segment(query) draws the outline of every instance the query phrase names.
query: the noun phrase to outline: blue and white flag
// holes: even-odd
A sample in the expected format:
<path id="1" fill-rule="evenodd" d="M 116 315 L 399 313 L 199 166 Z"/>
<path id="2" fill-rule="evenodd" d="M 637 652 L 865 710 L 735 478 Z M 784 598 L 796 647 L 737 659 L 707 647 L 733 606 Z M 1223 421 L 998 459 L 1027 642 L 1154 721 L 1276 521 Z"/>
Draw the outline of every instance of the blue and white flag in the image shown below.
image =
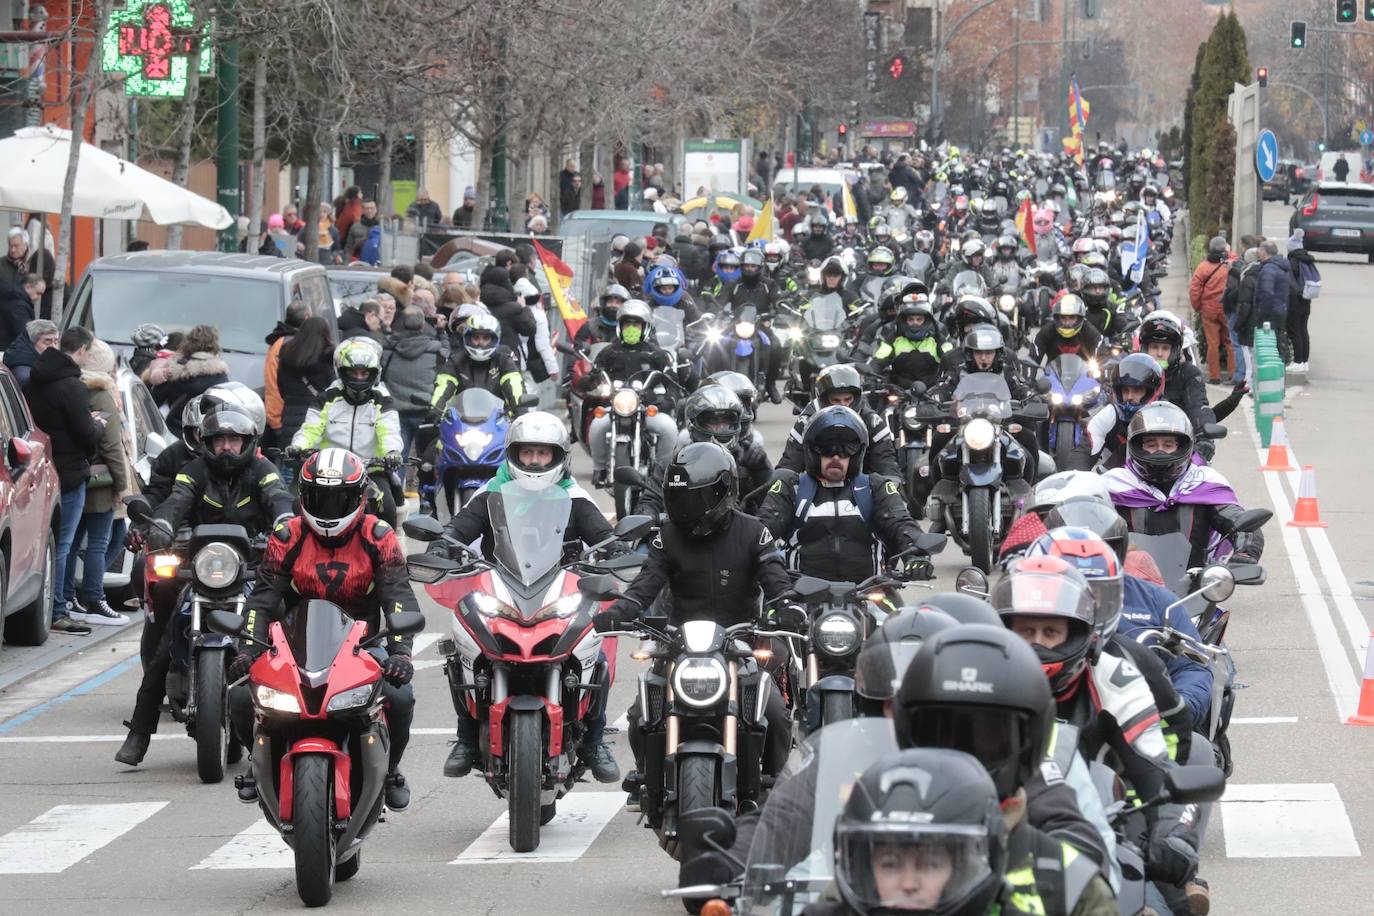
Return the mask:
<path id="1" fill-rule="evenodd" d="M 1151 247 L 1148 222 L 1143 211 L 1139 215 L 1136 230 L 1135 242 L 1124 241 L 1119 245 L 1122 274 L 1137 285 L 1143 280 L 1147 257 Z"/>

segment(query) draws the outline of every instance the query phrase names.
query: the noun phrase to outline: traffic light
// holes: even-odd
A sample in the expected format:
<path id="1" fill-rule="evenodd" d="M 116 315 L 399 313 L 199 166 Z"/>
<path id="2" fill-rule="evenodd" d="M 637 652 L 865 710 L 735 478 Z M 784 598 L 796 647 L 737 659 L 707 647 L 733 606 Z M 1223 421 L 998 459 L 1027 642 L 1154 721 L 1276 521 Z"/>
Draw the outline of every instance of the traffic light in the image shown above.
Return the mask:
<path id="1" fill-rule="evenodd" d="M 1350 24 L 1355 22 L 1357 18 L 1357 6 L 1358 0 L 1336 0 L 1335 18 L 1336 24 Z"/>
<path id="2" fill-rule="evenodd" d="M 1364 7 L 1364 20 L 1367 22 L 1374 22 L 1374 0 L 1365 0 Z"/>
<path id="3" fill-rule="evenodd" d="M 904 54 L 899 53 L 893 56 L 888 63 L 887 71 L 891 79 L 895 81 L 900 80 L 909 69 L 909 65 Z"/>
<path id="4" fill-rule="evenodd" d="M 860 103 L 856 100 L 849 103 L 849 120 L 857 123 L 860 118 Z"/>
<path id="5" fill-rule="evenodd" d="M 1303 21 L 1291 21 L 1290 43 L 1290 47 L 1296 50 L 1300 50 L 1306 46 L 1306 23 Z M 1366 0 L 1367 6 L 1374 5 L 1374 0 Z"/>
<path id="6" fill-rule="evenodd" d="M 845 144 L 847 140 L 848 130 L 848 125 L 844 123 L 840 123 L 838 126 L 838 140 L 841 145 Z"/>
<path id="7" fill-rule="evenodd" d="M 1267 67 L 1258 67 L 1256 70 L 1256 74 L 1258 85 L 1262 88 L 1267 86 L 1269 72 Z"/>

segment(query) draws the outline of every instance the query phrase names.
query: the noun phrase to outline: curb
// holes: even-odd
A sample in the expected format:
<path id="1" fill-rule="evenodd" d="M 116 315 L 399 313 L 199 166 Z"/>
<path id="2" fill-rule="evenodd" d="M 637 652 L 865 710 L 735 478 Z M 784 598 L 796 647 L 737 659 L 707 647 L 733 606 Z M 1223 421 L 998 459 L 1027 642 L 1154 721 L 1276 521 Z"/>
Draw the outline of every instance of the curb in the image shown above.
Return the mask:
<path id="1" fill-rule="evenodd" d="M 0 664 L 4 664 L 4 670 L 0 671 L 0 694 L 12 687 L 74 656 L 103 644 L 123 634 L 142 631 L 142 613 L 141 609 L 127 625 L 116 627 L 93 627 L 90 635 L 58 638 L 54 635 L 41 647 L 18 647 L 7 644 L 0 649 Z M 14 662 L 15 667 L 9 668 L 8 660 L 17 653 L 26 656 Z"/>

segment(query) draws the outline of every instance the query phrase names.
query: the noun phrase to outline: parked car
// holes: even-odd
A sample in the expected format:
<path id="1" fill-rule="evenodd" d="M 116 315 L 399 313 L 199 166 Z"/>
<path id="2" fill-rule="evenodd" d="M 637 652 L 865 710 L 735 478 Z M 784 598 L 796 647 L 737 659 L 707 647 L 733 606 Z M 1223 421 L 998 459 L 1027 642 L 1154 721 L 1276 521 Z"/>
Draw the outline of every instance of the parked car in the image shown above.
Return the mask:
<path id="1" fill-rule="evenodd" d="M 75 324 L 86 327 L 126 358 L 133 351 L 129 336 L 138 325 L 151 321 L 169 333 L 201 324 L 216 325 L 231 378 L 262 390 L 267 333 L 284 317 L 288 304 L 301 300 L 334 328 L 337 319 L 326 271 L 322 266 L 301 260 L 231 253 L 152 250 L 100 258 L 92 263 L 76 288 L 71 307 L 63 315 L 63 328 Z"/>
<path id="2" fill-rule="evenodd" d="M 60 487 L 47 435 L 35 426 L 14 375 L 0 364 L 0 441 L 5 446 L 0 464 L 0 616 L 4 625 L 4 640 L 15 645 L 42 645 L 48 637 L 55 578 L 55 563 Z"/>
<path id="3" fill-rule="evenodd" d="M 1308 251 L 1349 252 L 1367 255 L 1368 261 L 1374 264 L 1374 185 L 1323 181 L 1308 189 L 1298 202 L 1289 220 L 1289 232 L 1301 227 L 1304 232 L 1304 246 Z"/>
<path id="4" fill-rule="evenodd" d="M 1261 193 L 1263 201 L 1282 201 L 1286 206 L 1291 198 L 1290 178 L 1286 169 L 1280 163 L 1280 168 L 1276 170 L 1272 178 L 1262 183 Z"/>

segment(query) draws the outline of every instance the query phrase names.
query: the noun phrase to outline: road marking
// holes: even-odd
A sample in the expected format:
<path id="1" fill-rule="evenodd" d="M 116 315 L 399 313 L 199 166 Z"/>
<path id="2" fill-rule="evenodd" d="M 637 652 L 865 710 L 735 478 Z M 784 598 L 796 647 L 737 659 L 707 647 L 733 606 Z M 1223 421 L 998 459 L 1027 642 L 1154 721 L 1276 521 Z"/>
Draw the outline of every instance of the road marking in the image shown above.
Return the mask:
<path id="1" fill-rule="evenodd" d="M 5 706 L 13 704 L 26 709 L 0 725 L 0 735 L 26 724 L 45 712 L 80 696 L 86 695 L 115 679 L 139 663 L 138 643 L 129 643 L 126 648 L 129 656 L 89 677 L 62 693 L 49 697 L 36 705 L 24 706 L 31 703 L 35 697 L 15 696 L 12 701 L 8 696 Z M 110 656 L 102 653 L 99 657 L 101 664 L 109 664 Z M 54 685 L 44 684 L 40 689 L 50 691 Z M 89 666 L 79 669 L 83 673 L 90 671 Z"/>
<path id="2" fill-rule="evenodd" d="M 417 657 L 423 652 L 435 644 L 447 634 L 443 633 L 430 633 L 426 632 L 416 636 L 414 640 L 412 658 Z M 413 666 L 417 671 L 443 666 L 444 658 L 413 661 Z"/>
<path id="3" fill-rule="evenodd" d="M 257 820 L 189 870 L 268 869 L 284 869 L 294 867 L 294 854 L 271 824 L 263 820 Z"/>
<path id="4" fill-rule="evenodd" d="M 1361 852 L 1344 804 L 1334 783 L 1272 784 L 1228 785 L 1220 804 L 1223 821 L 1227 857 L 1237 858 L 1359 857 Z"/>
<path id="5" fill-rule="evenodd" d="M 1280 724 L 1292 724 L 1298 722 L 1298 717 L 1294 716 L 1270 716 L 1266 717 L 1234 717 L 1229 720 L 1229 725 L 1257 725 Z"/>
<path id="6" fill-rule="evenodd" d="M 533 853 L 515 853 L 509 847 L 509 814 L 504 812 L 450 864 L 464 865 L 483 864 L 507 864 L 519 862 L 562 863 L 577 861 L 587 850 L 613 816 L 624 809 L 625 795 L 619 792 L 573 792 L 560 800 L 558 813 L 549 824 L 541 828 L 540 845 Z"/>
<path id="7" fill-rule="evenodd" d="M 136 803 L 56 806 L 28 823 L 0 837 L 0 874 L 54 874 L 62 872 L 134 828 L 166 806 L 167 801 Z"/>

